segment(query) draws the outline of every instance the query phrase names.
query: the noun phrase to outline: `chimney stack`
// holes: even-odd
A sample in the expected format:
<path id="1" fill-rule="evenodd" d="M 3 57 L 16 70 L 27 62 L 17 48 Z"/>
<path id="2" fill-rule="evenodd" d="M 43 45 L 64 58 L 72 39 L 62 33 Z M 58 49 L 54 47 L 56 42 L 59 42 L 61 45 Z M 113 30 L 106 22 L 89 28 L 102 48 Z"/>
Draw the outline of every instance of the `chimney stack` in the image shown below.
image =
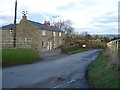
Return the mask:
<path id="1" fill-rule="evenodd" d="M 50 26 L 50 21 L 46 21 L 45 20 L 44 25 L 49 26 Z"/>
<path id="2" fill-rule="evenodd" d="M 22 14 L 23 14 L 22 19 L 26 20 L 27 18 L 26 13 L 27 15 L 27 11 L 23 11 Z"/>

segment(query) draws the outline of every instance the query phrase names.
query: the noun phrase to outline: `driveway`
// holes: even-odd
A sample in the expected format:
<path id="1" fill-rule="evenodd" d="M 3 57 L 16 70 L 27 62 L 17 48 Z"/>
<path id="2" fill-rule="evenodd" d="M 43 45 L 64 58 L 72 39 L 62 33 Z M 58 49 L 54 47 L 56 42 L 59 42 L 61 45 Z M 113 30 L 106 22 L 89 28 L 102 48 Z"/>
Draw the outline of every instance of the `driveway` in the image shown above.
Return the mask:
<path id="1" fill-rule="evenodd" d="M 56 60 L 57 59 L 62 58 L 69 55 L 61 53 L 61 49 L 56 49 L 58 50 L 53 50 L 45 52 L 40 53 L 40 57 L 42 57 L 43 61 L 43 62 Z M 36 63 L 38 63 L 37 61 Z M 40 62 L 41 62 L 41 61 L 40 60 Z"/>
<path id="2" fill-rule="evenodd" d="M 86 71 L 88 67 L 89 64 L 93 61 L 94 61 L 101 51 L 102 50 L 90 50 L 92 51 L 88 51 L 71 55 L 63 57 L 63 58 L 58 59 L 50 61 L 45 62 L 37 63 L 26 65 L 17 66 L 5 68 L 3 68 L 3 75 L 2 80 L 3 78 L 2 85 L 3 83 L 3 88 L 18 88 L 16 87 L 23 88 L 90 88 L 90 87 L 86 80 Z"/>

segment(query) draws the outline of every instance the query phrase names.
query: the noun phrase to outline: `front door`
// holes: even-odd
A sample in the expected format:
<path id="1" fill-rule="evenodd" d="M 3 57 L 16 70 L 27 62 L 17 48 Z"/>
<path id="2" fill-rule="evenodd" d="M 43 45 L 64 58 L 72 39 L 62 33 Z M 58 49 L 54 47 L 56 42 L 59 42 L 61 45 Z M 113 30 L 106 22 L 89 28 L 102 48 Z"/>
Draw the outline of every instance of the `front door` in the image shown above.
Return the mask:
<path id="1" fill-rule="evenodd" d="M 50 50 L 50 44 L 48 40 L 47 45 L 47 50 Z"/>
<path id="2" fill-rule="evenodd" d="M 50 50 L 52 50 L 52 41 L 50 41 Z"/>
<path id="3" fill-rule="evenodd" d="M 52 41 L 48 41 L 47 44 L 47 50 L 52 50 Z"/>

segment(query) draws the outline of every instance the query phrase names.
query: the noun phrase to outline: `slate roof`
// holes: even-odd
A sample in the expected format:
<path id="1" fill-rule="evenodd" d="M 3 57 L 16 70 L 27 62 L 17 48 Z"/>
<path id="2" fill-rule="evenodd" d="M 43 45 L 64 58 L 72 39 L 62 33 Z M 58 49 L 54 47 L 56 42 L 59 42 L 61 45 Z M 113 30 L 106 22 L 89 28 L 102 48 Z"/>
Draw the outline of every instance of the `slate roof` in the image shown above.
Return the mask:
<path id="1" fill-rule="evenodd" d="M 14 28 L 14 24 L 8 24 L 10 25 L 6 25 L 1 27 L 3 31 L 4 30 L 12 30 Z"/>
<path id="2" fill-rule="evenodd" d="M 62 30 L 56 27 L 52 26 L 47 26 L 43 24 L 36 22 L 28 20 L 26 21 L 28 21 L 33 25 L 45 30 L 50 30 L 55 31 L 64 32 Z"/>
<path id="3" fill-rule="evenodd" d="M 62 30 L 56 27 L 52 26 L 47 26 L 43 24 L 29 20 L 26 21 L 28 21 L 33 25 L 38 27 L 38 28 L 46 30 L 50 30 L 54 31 L 63 32 Z M 14 28 L 14 24 L 10 24 L 8 25 L 2 26 L 2 30 L 10 30 Z"/>

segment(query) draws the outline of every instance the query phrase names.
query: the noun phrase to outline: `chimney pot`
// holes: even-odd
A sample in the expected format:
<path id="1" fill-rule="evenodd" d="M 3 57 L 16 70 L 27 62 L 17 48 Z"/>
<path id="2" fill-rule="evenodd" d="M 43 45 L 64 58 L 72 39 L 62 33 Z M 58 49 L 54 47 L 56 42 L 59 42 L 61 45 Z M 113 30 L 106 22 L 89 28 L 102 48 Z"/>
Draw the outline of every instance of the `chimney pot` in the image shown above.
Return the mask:
<path id="1" fill-rule="evenodd" d="M 44 25 L 49 26 L 50 26 L 50 21 L 46 21 L 45 20 Z"/>

